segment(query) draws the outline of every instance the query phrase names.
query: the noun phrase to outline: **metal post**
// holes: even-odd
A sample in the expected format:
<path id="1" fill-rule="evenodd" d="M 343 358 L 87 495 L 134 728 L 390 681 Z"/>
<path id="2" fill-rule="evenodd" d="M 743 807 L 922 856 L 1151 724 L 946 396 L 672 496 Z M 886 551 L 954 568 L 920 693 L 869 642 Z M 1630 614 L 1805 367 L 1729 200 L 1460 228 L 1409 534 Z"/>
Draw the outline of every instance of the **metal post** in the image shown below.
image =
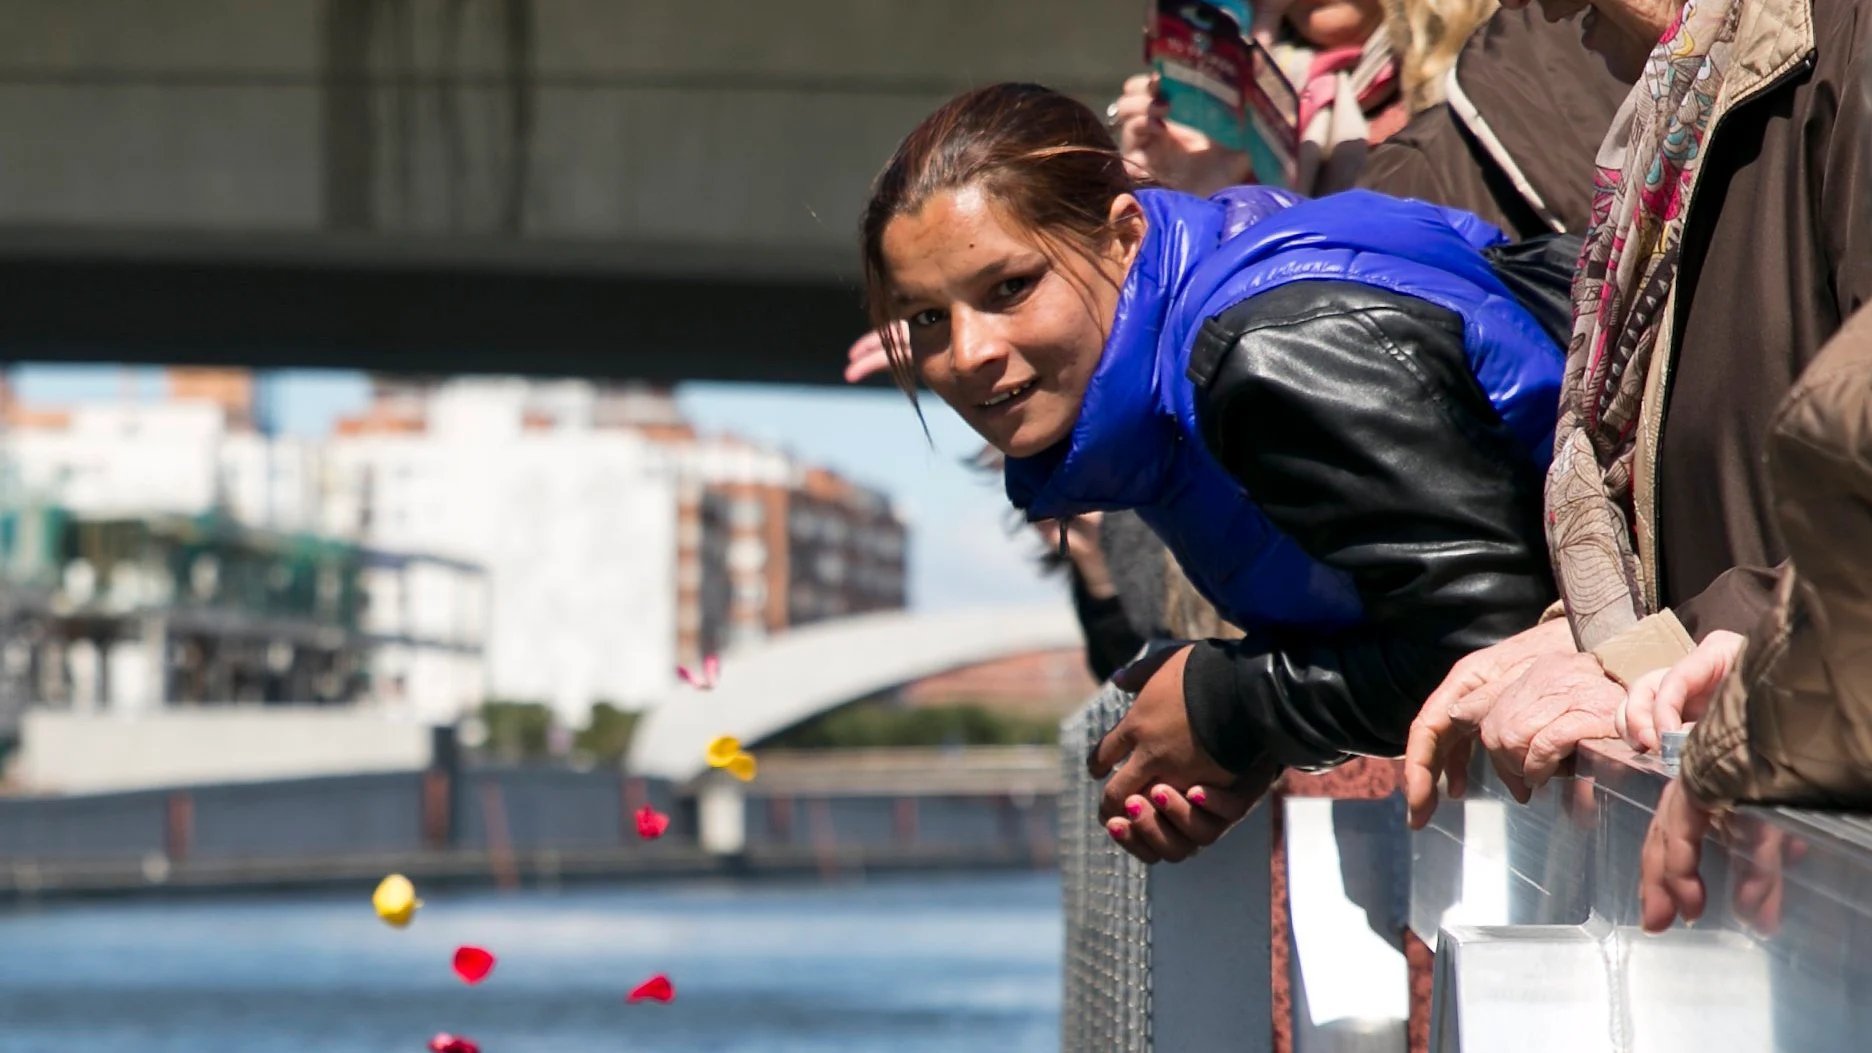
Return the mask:
<path id="1" fill-rule="evenodd" d="M 1151 934 L 1151 1029 L 1154 1048 L 1169 1053 L 1208 1051 L 1264 1051 L 1272 1048 L 1273 1024 L 1270 910 L 1270 805 L 1264 802 L 1216 844 L 1186 862 L 1149 868 L 1149 914 Z"/>

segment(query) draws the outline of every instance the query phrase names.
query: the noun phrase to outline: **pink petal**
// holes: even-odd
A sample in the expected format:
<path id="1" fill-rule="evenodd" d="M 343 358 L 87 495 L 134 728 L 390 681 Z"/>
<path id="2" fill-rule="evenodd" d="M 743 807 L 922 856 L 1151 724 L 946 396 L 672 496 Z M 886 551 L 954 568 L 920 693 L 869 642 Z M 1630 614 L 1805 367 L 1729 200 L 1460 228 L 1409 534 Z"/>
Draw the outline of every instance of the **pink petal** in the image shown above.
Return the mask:
<path id="1" fill-rule="evenodd" d="M 674 1000 L 675 994 L 673 984 L 665 974 L 657 974 L 644 982 L 630 992 L 626 1002 L 633 1004 L 645 1001 L 655 1001 L 666 1004 Z"/>
<path id="2" fill-rule="evenodd" d="M 471 946 L 461 946 L 456 950 L 453 960 L 453 969 L 465 983 L 472 985 L 480 983 L 493 969 L 496 961 L 495 956 L 483 948 Z"/>
<path id="3" fill-rule="evenodd" d="M 686 683 L 697 690 L 708 691 L 715 687 L 719 678 L 720 665 L 718 656 L 709 654 L 705 658 L 700 672 L 685 666 L 677 666 L 677 675 Z"/>
<path id="4" fill-rule="evenodd" d="M 669 826 L 670 820 L 668 816 L 655 810 L 653 807 L 646 805 L 638 810 L 635 815 L 637 828 L 640 838 L 646 840 L 653 840 L 662 836 Z"/>
<path id="5" fill-rule="evenodd" d="M 428 1049 L 434 1053 L 480 1053 L 479 1046 L 468 1038 L 443 1032 L 433 1036 L 428 1045 Z"/>

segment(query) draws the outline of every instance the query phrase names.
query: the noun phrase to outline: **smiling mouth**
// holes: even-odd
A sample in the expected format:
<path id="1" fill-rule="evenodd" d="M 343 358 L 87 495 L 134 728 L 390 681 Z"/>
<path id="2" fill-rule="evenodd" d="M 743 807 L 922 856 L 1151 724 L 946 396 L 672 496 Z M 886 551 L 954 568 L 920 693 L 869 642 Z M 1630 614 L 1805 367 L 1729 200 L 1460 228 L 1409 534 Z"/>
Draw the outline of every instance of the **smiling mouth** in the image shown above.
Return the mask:
<path id="1" fill-rule="evenodd" d="M 1003 406 L 1023 396 L 1032 390 L 1037 382 L 1031 379 L 1017 387 L 994 395 L 988 399 L 977 404 L 978 408 L 989 409 Z"/>

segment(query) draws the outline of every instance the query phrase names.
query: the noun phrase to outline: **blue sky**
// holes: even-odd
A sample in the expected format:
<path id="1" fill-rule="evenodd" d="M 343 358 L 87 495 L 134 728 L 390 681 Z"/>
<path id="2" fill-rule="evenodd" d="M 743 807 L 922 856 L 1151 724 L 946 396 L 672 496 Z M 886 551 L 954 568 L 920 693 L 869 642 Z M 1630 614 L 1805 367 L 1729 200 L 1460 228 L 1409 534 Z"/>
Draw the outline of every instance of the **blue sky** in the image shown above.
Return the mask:
<path id="1" fill-rule="evenodd" d="M 897 391 L 736 384 L 687 384 L 676 393 L 684 413 L 704 432 L 730 432 L 787 449 L 808 462 L 826 466 L 892 494 L 912 526 L 911 604 L 926 611 L 984 604 L 1042 602 L 1063 597 L 1064 584 L 1035 572 L 1039 544 L 1027 531 L 1008 532 L 1006 505 L 997 481 L 965 467 L 963 462 L 981 442 L 940 402 L 926 397 L 924 407 L 932 436 L 927 441 L 910 405 Z M 270 374 L 266 387 L 281 431 L 311 437 L 324 436 L 335 417 L 360 409 L 368 399 L 368 383 L 361 373 L 288 369 Z M 29 403 L 51 404 L 135 396 L 154 398 L 163 390 L 160 369 L 26 366 L 14 369 L 17 392 Z"/>

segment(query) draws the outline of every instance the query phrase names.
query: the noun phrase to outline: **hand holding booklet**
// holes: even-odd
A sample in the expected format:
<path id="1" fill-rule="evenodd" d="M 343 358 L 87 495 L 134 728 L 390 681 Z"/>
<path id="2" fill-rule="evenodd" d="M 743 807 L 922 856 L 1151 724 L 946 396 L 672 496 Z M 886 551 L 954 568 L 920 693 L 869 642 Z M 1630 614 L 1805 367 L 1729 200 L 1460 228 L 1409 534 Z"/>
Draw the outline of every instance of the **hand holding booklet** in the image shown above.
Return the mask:
<path id="1" fill-rule="evenodd" d="M 1257 183 L 1293 189 L 1299 148 L 1298 95 L 1266 50 L 1249 35 L 1253 12 L 1245 0 L 1150 0 L 1144 55 L 1170 108 L 1169 119 L 1200 131 L 1221 146 L 1248 154 Z"/>

